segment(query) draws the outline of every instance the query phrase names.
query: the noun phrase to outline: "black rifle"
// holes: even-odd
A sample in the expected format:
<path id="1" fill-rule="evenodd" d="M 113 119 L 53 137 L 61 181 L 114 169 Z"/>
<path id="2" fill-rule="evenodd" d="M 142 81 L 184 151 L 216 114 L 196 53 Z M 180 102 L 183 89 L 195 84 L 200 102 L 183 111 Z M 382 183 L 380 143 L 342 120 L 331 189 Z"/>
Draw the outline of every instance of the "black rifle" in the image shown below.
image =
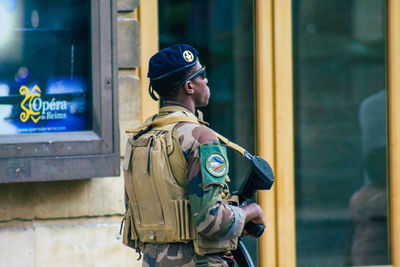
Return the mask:
<path id="1" fill-rule="evenodd" d="M 272 169 L 267 161 L 257 156 L 253 156 L 246 151 L 244 157 L 248 158 L 251 162 L 251 166 L 246 177 L 239 190 L 237 194 L 239 198 L 239 203 L 241 207 L 247 204 L 246 201 L 252 198 L 257 190 L 269 190 L 272 186 L 274 182 L 274 175 Z M 239 238 L 237 251 L 232 251 L 233 256 L 240 267 L 254 267 L 254 264 L 242 240 Z M 249 222 L 244 227 L 249 235 L 256 237 L 260 237 L 264 231 L 264 227 L 260 224 L 256 224 Z"/>

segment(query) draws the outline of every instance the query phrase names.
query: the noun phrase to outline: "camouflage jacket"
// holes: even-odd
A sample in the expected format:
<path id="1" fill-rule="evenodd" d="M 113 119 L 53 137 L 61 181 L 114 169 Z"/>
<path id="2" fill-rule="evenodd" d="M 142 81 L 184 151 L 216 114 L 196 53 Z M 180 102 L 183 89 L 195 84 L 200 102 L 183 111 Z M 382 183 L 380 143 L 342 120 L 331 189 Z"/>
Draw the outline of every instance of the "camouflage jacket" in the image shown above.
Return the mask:
<path id="1" fill-rule="evenodd" d="M 218 144 L 219 142 L 217 137 L 213 131 L 204 126 L 188 122 L 182 122 L 175 127 L 180 145 L 187 163 L 187 175 L 188 191 L 192 220 L 196 225 L 198 233 L 203 237 L 210 239 L 224 238 L 228 239 L 240 236 L 244 226 L 245 220 L 244 212 L 240 208 L 223 203 L 221 196 L 223 188 L 218 185 L 209 185 L 203 188 L 203 183 L 199 150 L 200 145 L 209 144 Z M 187 244 L 182 243 L 172 244 L 145 244 L 144 249 L 144 257 L 143 266 L 194 266 L 194 261 L 195 255 L 192 242 Z M 228 266 L 225 260 L 218 255 L 207 255 L 209 266 Z"/>

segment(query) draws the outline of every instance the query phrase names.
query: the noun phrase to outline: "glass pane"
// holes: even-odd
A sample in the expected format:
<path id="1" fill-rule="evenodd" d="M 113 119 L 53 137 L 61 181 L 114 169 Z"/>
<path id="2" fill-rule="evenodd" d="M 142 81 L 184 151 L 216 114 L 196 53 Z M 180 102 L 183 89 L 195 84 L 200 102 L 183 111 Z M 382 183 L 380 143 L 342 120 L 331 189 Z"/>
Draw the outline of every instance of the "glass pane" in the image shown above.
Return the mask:
<path id="1" fill-rule="evenodd" d="M 386 1 L 382 0 L 298 0 L 293 2 L 294 62 L 295 169 L 297 266 L 358 266 L 390 264 L 388 197 L 387 149 L 387 106 L 386 102 L 387 90 L 385 82 L 385 49 Z"/>
<path id="2" fill-rule="evenodd" d="M 230 1 L 220 0 L 159 0 L 159 27 L 160 49 L 176 43 L 189 43 L 199 50 L 201 63 L 207 66 L 207 73 L 211 95 L 208 107 L 200 109 L 204 112 L 206 121 L 210 122 L 211 127 L 221 134 L 245 147 L 249 152 L 254 153 L 255 149 L 255 134 L 254 76 L 254 21 L 253 15 L 254 5 L 253 0 L 234 0 Z M 230 166 L 231 190 L 238 189 L 242 180 L 246 175 L 249 162 L 235 152 L 228 151 Z M 257 251 L 256 240 L 252 238 L 246 241 L 246 245 L 253 257 L 255 264 Z"/>
<path id="3" fill-rule="evenodd" d="M 88 88 L 90 88 L 90 12 L 89 1 L 69 0 L 54 1 L 44 0 L 19 1 L 15 0 L 2 0 L 0 4 L 0 135 L 11 134 L 73 131 L 89 129 L 90 121 Z"/>

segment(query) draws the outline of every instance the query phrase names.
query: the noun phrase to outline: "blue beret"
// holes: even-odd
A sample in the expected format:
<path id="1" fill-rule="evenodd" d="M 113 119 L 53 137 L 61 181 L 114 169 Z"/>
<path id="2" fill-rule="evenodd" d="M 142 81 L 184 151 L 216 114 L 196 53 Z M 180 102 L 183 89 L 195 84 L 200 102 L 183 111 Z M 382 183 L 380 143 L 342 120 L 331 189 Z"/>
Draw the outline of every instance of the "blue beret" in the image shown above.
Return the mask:
<path id="1" fill-rule="evenodd" d="M 150 58 L 149 65 L 148 77 L 152 80 L 157 80 L 167 76 L 171 74 L 195 65 L 198 61 L 198 51 L 190 45 L 184 44 L 177 44 L 161 50 Z"/>

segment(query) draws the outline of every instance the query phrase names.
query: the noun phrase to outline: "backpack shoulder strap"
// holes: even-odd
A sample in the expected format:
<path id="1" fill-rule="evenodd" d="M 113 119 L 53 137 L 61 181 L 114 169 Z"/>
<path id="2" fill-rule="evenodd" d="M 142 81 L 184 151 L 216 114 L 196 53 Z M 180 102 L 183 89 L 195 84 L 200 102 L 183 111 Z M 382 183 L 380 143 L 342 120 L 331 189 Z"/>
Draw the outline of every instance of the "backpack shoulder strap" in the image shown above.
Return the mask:
<path id="1" fill-rule="evenodd" d="M 192 122 L 200 124 L 199 120 L 194 118 L 181 116 L 176 116 L 172 117 L 168 117 L 157 119 L 148 123 L 143 124 L 143 125 L 138 128 L 124 131 L 127 133 L 138 133 L 143 130 L 147 128 L 157 127 L 161 127 L 179 122 Z"/>
<path id="2" fill-rule="evenodd" d="M 154 121 L 150 123 L 147 127 L 161 127 L 166 125 L 175 123 L 180 122 L 192 122 L 203 125 L 203 126 L 207 127 L 197 119 L 188 117 L 180 116 L 176 117 L 168 117 L 154 120 Z M 211 129 L 223 143 L 227 144 L 226 145 L 240 154 L 244 156 L 246 152 L 244 148 L 237 144 L 231 141 L 225 137 Z"/>
<path id="3" fill-rule="evenodd" d="M 126 131 L 126 133 L 130 133 L 137 134 L 148 129 L 158 127 L 162 127 L 167 125 L 176 123 L 181 122 L 191 122 L 203 125 L 203 126 L 207 127 L 208 123 L 204 122 L 200 117 L 200 119 L 195 117 L 184 116 L 170 116 L 162 118 L 151 120 L 147 120 L 143 125 L 138 128 Z M 215 133 L 219 139 L 229 147 L 237 152 L 245 157 L 246 150 L 242 147 L 223 136 L 211 129 Z M 150 117 L 155 119 L 155 116 Z M 200 115 L 202 117 L 201 112 Z"/>

